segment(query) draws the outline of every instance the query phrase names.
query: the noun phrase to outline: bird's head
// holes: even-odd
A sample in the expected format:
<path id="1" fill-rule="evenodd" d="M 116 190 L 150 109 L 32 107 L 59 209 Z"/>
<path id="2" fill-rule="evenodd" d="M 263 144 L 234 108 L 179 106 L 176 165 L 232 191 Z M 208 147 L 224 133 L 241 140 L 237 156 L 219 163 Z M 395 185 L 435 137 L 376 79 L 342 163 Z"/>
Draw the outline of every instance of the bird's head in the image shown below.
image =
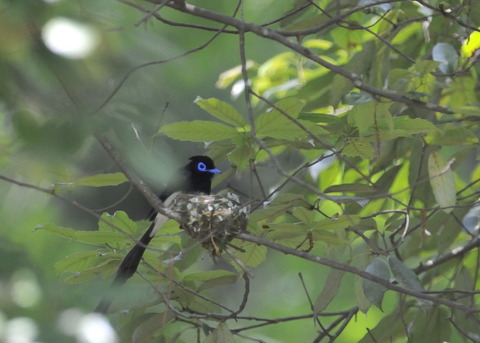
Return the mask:
<path id="1" fill-rule="evenodd" d="M 216 168 L 212 159 L 206 156 L 190 156 L 190 162 L 187 166 L 187 168 L 192 175 L 204 177 L 208 175 L 211 179 L 215 174 L 219 174 L 222 172 Z"/>

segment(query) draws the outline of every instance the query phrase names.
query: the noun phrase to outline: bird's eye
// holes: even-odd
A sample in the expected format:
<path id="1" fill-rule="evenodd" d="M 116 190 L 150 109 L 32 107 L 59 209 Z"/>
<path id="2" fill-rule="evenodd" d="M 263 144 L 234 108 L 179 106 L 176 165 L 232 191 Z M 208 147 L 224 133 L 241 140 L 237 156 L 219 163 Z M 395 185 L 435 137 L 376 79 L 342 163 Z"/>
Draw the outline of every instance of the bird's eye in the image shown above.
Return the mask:
<path id="1" fill-rule="evenodd" d="M 206 163 L 200 162 L 197 165 L 197 169 L 200 171 L 206 171 L 207 169 L 206 165 L 204 164 Z"/>

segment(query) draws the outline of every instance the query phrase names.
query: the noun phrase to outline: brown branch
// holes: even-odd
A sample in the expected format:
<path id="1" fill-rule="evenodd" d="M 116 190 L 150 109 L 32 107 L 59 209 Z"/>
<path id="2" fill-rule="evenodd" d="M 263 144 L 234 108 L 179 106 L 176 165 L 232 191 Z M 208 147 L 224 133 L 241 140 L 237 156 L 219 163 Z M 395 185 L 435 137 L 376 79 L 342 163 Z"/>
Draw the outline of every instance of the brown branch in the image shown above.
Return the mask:
<path id="1" fill-rule="evenodd" d="M 277 243 L 273 241 L 246 233 L 241 233 L 236 237 L 239 239 L 262 245 L 286 254 L 295 256 L 316 263 L 357 275 L 365 279 L 379 284 L 390 290 L 403 294 L 409 295 L 416 298 L 425 300 L 463 311 L 468 315 L 472 315 L 475 309 L 453 301 L 434 296 L 421 292 L 401 287 L 391 283 L 390 281 L 364 271 L 352 266 L 318 256 L 302 251 L 291 248 Z M 472 317 L 475 321 L 480 322 L 475 318 Z"/>
<path id="2" fill-rule="evenodd" d="M 480 247 L 480 237 L 477 236 L 470 241 L 470 242 L 465 245 L 451 250 L 443 255 L 439 257 L 420 264 L 420 265 L 412 270 L 417 274 L 422 273 L 430 269 L 446 262 L 454 258 L 461 257 L 471 250 Z"/>
<path id="3" fill-rule="evenodd" d="M 352 82 L 355 87 L 371 94 L 405 104 L 414 107 L 418 107 L 433 111 L 449 114 L 455 113 L 451 109 L 432 103 L 425 102 L 407 97 L 391 91 L 374 87 L 364 82 L 361 76 L 351 72 L 346 69 L 329 62 L 323 59 L 309 49 L 294 41 L 288 39 L 285 33 L 273 30 L 248 22 L 237 19 L 230 16 L 209 10 L 189 4 L 181 5 L 176 2 L 171 2 L 167 5 L 188 14 L 210 20 L 237 28 L 241 32 L 251 32 L 261 37 L 275 41 L 280 44 L 316 63 L 344 77 Z M 387 3 L 404 1 L 406 0 L 400 0 L 396 1 L 379 1 L 378 3 Z M 145 0 L 156 4 L 159 0 Z M 345 14 L 338 16 L 339 20 L 343 18 Z"/>

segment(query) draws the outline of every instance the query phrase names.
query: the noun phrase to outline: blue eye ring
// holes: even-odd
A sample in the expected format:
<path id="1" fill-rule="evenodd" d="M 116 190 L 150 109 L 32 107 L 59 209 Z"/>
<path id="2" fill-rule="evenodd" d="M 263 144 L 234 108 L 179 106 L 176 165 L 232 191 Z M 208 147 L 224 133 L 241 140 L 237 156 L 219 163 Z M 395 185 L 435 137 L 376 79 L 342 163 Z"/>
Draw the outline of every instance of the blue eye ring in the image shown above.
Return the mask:
<path id="1" fill-rule="evenodd" d="M 200 161 L 197 165 L 197 169 L 200 171 L 205 172 L 203 171 L 207 171 L 207 167 L 205 163 L 201 162 Z"/>

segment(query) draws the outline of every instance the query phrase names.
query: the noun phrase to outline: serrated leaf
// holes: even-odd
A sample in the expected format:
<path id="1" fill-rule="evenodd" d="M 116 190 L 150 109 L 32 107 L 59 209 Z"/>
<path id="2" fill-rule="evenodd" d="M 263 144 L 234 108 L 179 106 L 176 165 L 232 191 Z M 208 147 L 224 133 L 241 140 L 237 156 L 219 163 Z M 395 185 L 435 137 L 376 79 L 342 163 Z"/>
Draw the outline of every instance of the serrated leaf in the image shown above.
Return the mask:
<path id="1" fill-rule="evenodd" d="M 81 186 L 101 187 L 108 186 L 115 186 L 123 183 L 129 181 L 124 174 L 120 172 L 117 173 L 99 174 L 90 176 L 82 178 L 76 181 L 75 184 Z"/>
<path id="2" fill-rule="evenodd" d="M 332 269 L 329 274 L 327 278 L 324 286 L 321 292 L 317 297 L 314 304 L 314 311 L 315 315 L 321 313 L 330 303 L 335 297 L 339 291 L 342 279 L 345 272 L 336 269 Z"/>
<path id="3" fill-rule="evenodd" d="M 405 287 L 417 291 L 423 291 L 424 289 L 419 278 L 411 269 L 406 266 L 399 260 L 396 257 L 390 256 L 388 258 L 388 264 L 396 280 L 401 283 Z"/>
<path id="4" fill-rule="evenodd" d="M 449 213 L 454 209 L 451 207 L 456 205 L 456 187 L 453 172 L 436 151 L 430 153 L 428 160 L 428 171 L 430 179 L 430 183 L 436 202 L 442 207 L 444 212 Z"/>
<path id="5" fill-rule="evenodd" d="M 204 343 L 235 343 L 234 340 L 233 336 L 225 323 L 221 322 L 222 323 L 219 323 L 217 327 L 211 334 L 207 336 L 203 342 Z"/>
<path id="6" fill-rule="evenodd" d="M 68 228 L 61 227 L 54 224 L 46 224 L 48 225 L 39 226 L 37 229 L 65 238 L 67 238 L 75 241 L 99 246 L 108 243 L 114 244 L 115 243 L 125 242 L 128 238 L 120 232 L 106 231 L 81 231 Z"/>
<path id="7" fill-rule="evenodd" d="M 372 146 L 368 141 L 361 139 L 352 138 L 348 140 L 348 141 L 344 148 L 343 147 L 342 153 L 347 156 L 354 157 L 360 157 L 364 159 L 370 159 L 374 157 L 375 152 Z"/>
<path id="8" fill-rule="evenodd" d="M 229 124 L 240 127 L 244 127 L 247 124 L 243 116 L 231 105 L 225 102 L 215 98 L 203 99 L 197 96 L 195 103 L 213 116 Z"/>
<path id="9" fill-rule="evenodd" d="M 324 190 L 324 193 L 331 193 L 335 192 L 346 193 L 363 194 L 367 194 L 376 193 L 377 191 L 375 188 L 369 185 L 363 184 L 354 183 L 352 184 L 347 184 L 335 185 L 331 186 Z"/>
<path id="10" fill-rule="evenodd" d="M 260 138 L 268 137 L 289 140 L 293 140 L 307 136 L 306 132 L 289 119 L 277 109 L 273 109 L 272 111 L 259 115 L 255 121 L 256 135 Z M 276 106 L 291 117 L 293 118 L 297 118 L 305 103 L 295 98 L 287 98 L 277 103 Z"/>
<path id="11" fill-rule="evenodd" d="M 246 265 L 250 267 L 255 267 L 263 263 L 266 257 L 267 252 L 267 248 L 264 246 L 249 242 L 240 241 L 240 240 L 235 239 L 232 241 L 232 245 L 237 246 L 244 250 L 244 252 L 240 251 L 234 250 L 234 254 Z"/>
<path id="12" fill-rule="evenodd" d="M 163 126 L 158 132 L 164 134 L 171 138 L 184 141 L 200 142 L 219 141 L 233 138 L 239 134 L 236 129 L 230 126 L 220 123 L 208 121 L 201 121 L 197 120 L 188 122 L 186 121 L 178 122 Z"/>
<path id="13" fill-rule="evenodd" d="M 379 284 L 369 280 L 363 279 L 362 285 L 364 293 L 367 299 L 373 304 L 381 310 L 382 310 L 382 304 L 385 292 L 387 291 L 387 288 Z M 375 258 L 367 267 L 365 271 L 376 276 L 388 281 L 390 278 L 390 272 L 389 268 L 387 264 L 384 260 L 379 258 Z"/>
<path id="14" fill-rule="evenodd" d="M 118 232 L 117 228 L 132 234 L 136 233 L 138 228 L 137 223 L 131 220 L 126 212 L 122 211 L 117 211 L 112 215 L 108 213 L 103 213 L 101 217 L 103 219 L 98 222 L 99 231 L 114 231 Z"/>
<path id="15" fill-rule="evenodd" d="M 66 257 L 59 262 L 55 263 L 55 270 L 57 275 L 58 275 L 64 272 L 78 272 L 91 267 L 99 264 L 99 261 L 105 261 L 101 258 L 99 253 L 95 251 L 89 251 L 85 252 L 75 253 Z"/>

